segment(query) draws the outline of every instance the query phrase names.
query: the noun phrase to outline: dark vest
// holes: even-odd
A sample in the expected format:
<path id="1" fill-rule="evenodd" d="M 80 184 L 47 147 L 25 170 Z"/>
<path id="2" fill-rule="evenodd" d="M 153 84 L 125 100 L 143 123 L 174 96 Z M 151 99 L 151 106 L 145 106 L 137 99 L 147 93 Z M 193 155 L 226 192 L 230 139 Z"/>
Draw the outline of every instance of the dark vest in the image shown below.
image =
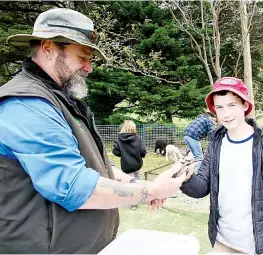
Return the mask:
<path id="1" fill-rule="evenodd" d="M 97 253 L 115 238 L 119 222 L 118 209 L 100 210 L 77 210 L 73 212 L 69 212 L 60 206 L 47 200 L 35 191 L 29 175 L 24 170 L 18 161 L 9 159 L 5 157 L 0 157 L 0 253 L 33 253 L 37 254 L 58 253 Z M 0 87 L 0 101 L 6 98 L 14 96 L 37 97 L 46 99 L 61 111 L 72 130 L 78 142 L 80 153 L 85 159 L 86 163 L 86 167 L 90 167 L 99 172 L 102 177 L 114 179 L 105 148 L 94 124 L 93 115 L 88 108 L 85 108 L 86 113 L 80 112 L 74 101 L 70 101 L 61 90 L 51 88 L 46 85 L 36 77 L 24 70 L 6 84 Z M 24 116 L 16 116 L 19 118 Z"/>

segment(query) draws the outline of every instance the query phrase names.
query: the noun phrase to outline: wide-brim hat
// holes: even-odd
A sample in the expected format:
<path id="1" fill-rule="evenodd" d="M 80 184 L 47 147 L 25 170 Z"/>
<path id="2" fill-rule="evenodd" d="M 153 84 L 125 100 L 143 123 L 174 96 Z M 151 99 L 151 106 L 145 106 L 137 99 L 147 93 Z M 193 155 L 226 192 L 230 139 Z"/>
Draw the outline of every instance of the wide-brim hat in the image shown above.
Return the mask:
<path id="1" fill-rule="evenodd" d="M 207 106 L 211 113 L 216 114 L 214 107 L 213 97 L 216 92 L 223 91 L 229 91 L 234 93 L 246 101 L 247 101 L 249 106 L 245 113 L 245 117 L 246 116 L 252 111 L 253 107 L 253 103 L 249 96 L 248 89 L 241 79 L 236 78 L 232 77 L 223 77 L 215 82 L 212 88 L 212 90 L 206 97 L 205 101 Z"/>
<path id="2" fill-rule="evenodd" d="M 56 42 L 60 42 L 76 44 L 87 46 L 94 49 L 94 55 L 102 58 L 106 63 L 107 59 L 105 55 L 94 42 L 95 42 L 95 33 L 94 28 L 93 21 L 84 15 L 76 11 L 70 9 L 60 8 L 56 8 L 44 12 L 39 15 L 35 22 L 33 32 L 32 34 L 19 34 L 7 37 L 7 43 L 14 46 L 19 49 L 28 49 L 30 44 L 29 42 L 33 40 L 43 40 L 50 39 Z"/>

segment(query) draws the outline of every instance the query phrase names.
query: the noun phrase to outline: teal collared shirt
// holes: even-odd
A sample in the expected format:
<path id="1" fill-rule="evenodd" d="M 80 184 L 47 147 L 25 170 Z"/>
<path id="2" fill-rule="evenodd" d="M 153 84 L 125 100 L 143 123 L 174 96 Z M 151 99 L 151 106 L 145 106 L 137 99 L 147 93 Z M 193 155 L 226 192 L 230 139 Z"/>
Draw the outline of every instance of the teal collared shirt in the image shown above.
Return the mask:
<path id="1" fill-rule="evenodd" d="M 69 211 L 76 210 L 87 201 L 95 188 L 100 174 L 93 169 L 85 167 L 85 160 L 80 154 L 78 147 L 78 143 L 71 130 L 62 113 L 45 99 L 25 97 L 13 97 L 5 100 L 0 103 L 0 157 L 7 157 L 19 161 L 23 167 L 26 173 L 30 176 L 35 189 L 45 198 L 60 205 Z"/>

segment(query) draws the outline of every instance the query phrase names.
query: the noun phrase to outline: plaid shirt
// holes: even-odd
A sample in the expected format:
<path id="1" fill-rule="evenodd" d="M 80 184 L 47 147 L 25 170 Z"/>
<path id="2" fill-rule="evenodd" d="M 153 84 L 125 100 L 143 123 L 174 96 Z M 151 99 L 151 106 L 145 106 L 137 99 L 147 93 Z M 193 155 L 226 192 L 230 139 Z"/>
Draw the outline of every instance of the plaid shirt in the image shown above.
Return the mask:
<path id="1" fill-rule="evenodd" d="M 184 131 L 184 136 L 188 136 L 196 140 L 199 140 L 207 136 L 209 133 L 213 128 L 213 123 L 212 121 L 207 114 L 201 114 L 188 125 Z"/>

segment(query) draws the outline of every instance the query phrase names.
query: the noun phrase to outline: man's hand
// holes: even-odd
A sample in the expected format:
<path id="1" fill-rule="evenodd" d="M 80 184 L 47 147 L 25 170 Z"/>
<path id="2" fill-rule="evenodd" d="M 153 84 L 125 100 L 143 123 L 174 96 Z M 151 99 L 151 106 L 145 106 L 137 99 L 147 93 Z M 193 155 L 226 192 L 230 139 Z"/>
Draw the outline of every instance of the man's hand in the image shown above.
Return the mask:
<path id="1" fill-rule="evenodd" d="M 176 173 L 173 177 L 175 178 L 179 176 L 185 177 L 184 178 L 184 182 L 188 181 L 190 178 L 194 173 L 194 167 L 196 163 L 196 161 L 191 159 L 192 158 L 186 157 L 180 161 L 184 164 L 183 165 L 180 171 Z"/>
<path id="2" fill-rule="evenodd" d="M 189 166 L 186 167 L 188 167 L 188 171 L 186 173 L 184 182 L 187 182 L 191 177 L 194 173 L 194 169 L 196 162 L 192 162 Z"/>
<path id="3" fill-rule="evenodd" d="M 183 165 L 180 161 L 178 162 L 174 164 L 173 164 L 171 168 L 158 175 L 155 179 L 154 182 L 157 183 L 164 181 L 170 178 L 172 178 L 173 175 L 180 171 Z"/>
<path id="4" fill-rule="evenodd" d="M 181 169 L 182 165 L 180 162 L 176 162 L 178 163 L 172 165 L 172 167 L 156 177 L 156 178 L 151 185 L 151 190 L 152 196 L 156 199 L 163 199 L 171 196 L 178 191 L 182 184 L 185 178 L 185 176 L 180 176 L 176 178 L 171 177 Z"/>

